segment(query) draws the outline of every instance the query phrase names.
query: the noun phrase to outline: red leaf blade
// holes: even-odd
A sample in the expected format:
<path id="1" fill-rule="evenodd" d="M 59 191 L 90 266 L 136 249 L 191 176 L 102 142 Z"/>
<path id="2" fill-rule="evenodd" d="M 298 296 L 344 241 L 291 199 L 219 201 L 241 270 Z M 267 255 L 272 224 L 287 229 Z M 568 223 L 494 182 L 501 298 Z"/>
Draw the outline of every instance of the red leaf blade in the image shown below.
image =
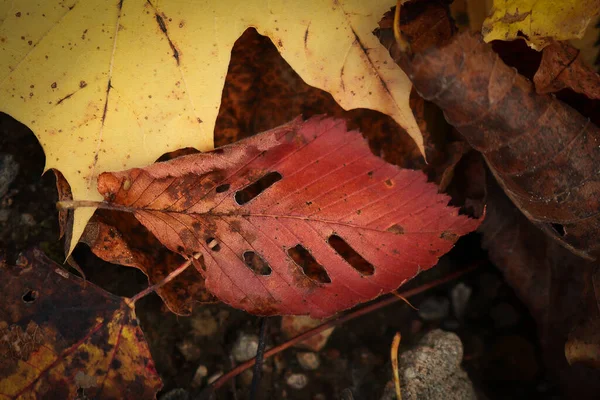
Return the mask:
<path id="1" fill-rule="evenodd" d="M 418 171 L 400 169 L 373 155 L 359 132 L 347 132 L 344 121 L 315 116 L 304 123 L 298 120 L 210 153 L 193 155 L 139 169 L 101 175 L 98 189 L 109 200 L 127 207 L 169 249 L 188 255 L 199 252 L 204 255 L 205 268 L 199 268 L 206 280 L 206 287 L 223 301 L 256 314 L 309 314 L 314 317 L 325 317 L 395 289 L 420 271 L 436 264 L 439 257 L 449 250 L 460 236 L 476 229 L 480 222 L 458 214 L 458 209 L 446 206 L 449 197 L 438 193 L 435 185 L 426 182 L 426 176 Z M 371 275 L 354 268 L 328 241 L 333 235 L 340 238 L 373 267 Z M 240 193 L 265 176 L 276 171 L 281 177 L 248 201 L 239 201 Z M 269 274 L 256 272 L 247 262 L 247 252 L 254 252 L 271 269 Z M 297 263 L 288 251 L 300 245 L 315 259 Z M 310 263 L 313 269 L 323 267 L 330 282 L 305 273 Z"/>

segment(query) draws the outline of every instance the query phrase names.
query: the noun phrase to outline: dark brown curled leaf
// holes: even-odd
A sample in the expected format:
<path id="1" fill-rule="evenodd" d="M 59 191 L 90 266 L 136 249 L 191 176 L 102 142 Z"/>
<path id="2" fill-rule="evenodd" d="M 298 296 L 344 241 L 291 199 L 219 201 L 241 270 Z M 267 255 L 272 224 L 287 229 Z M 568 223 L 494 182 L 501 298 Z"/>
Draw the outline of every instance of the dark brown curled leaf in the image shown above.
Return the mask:
<path id="1" fill-rule="evenodd" d="M 459 34 L 445 48 L 432 47 L 410 59 L 406 56 L 392 53 L 411 79 L 420 95 L 443 108 L 446 119 L 461 132 L 474 148 L 481 152 L 507 194 L 527 217 L 575 253 L 585 257 L 593 257 L 600 247 L 599 235 L 600 231 L 600 133 L 597 126 L 568 106 L 551 96 L 537 94 L 531 82 L 506 65 L 478 35 Z"/>
<path id="2" fill-rule="evenodd" d="M 584 62 L 579 50 L 571 46 L 565 42 L 555 42 L 543 49 L 542 60 L 540 66 L 534 77 L 534 84 L 538 93 L 550 93 L 557 92 L 563 89 L 568 88 L 576 92 L 581 93 L 590 99 L 600 99 L 600 75 Z"/>

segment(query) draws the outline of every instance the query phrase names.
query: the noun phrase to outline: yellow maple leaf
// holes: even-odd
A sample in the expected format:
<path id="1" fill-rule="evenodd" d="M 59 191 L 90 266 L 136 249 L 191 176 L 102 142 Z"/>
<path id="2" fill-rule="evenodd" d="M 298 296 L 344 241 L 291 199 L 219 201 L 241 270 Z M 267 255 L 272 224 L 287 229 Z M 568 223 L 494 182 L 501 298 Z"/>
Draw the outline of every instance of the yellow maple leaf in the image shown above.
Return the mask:
<path id="1" fill-rule="evenodd" d="M 582 38 L 589 23 L 600 14 L 600 0 L 494 0 L 491 16 L 484 21 L 483 30 L 484 40 L 488 42 L 495 40 L 513 40 L 519 37 L 523 37 L 531 48 L 541 50 L 553 40 L 565 40 L 577 38 Z"/>
<path id="2" fill-rule="evenodd" d="M 166 152 L 185 147 L 207 150 L 213 148 L 213 132 L 232 47 L 236 39 L 249 27 L 255 27 L 262 34 L 270 37 L 284 58 L 308 84 L 330 92 L 344 109 L 370 108 L 392 116 L 414 139 L 423 151 L 422 137 L 409 106 L 410 82 L 372 33 L 383 13 L 395 4 L 395 0 L 360 1 L 313 0 L 300 2 L 290 0 L 204 1 L 115 0 L 0 0 L 0 109 L 31 128 L 39 140 L 46 154 L 46 167 L 60 170 L 71 186 L 74 199 L 101 200 L 95 186 L 98 173 L 148 165 Z M 75 209 L 72 248 L 78 240 L 94 208 Z"/>

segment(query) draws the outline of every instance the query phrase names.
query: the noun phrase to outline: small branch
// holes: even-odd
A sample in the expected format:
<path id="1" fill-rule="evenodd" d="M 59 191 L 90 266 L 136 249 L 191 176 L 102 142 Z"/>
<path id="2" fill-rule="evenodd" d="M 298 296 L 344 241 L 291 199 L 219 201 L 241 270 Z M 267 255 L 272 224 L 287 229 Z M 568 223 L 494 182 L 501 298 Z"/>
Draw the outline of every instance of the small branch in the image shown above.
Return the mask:
<path id="1" fill-rule="evenodd" d="M 330 328 L 344 323 L 394 303 L 401 300 L 401 297 L 408 298 L 433 288 L 451 281 L 461 276 L 474 270 L 479 266 L 479 262 L 462 270 L 455 272 L 444 277 L 412 289 L 399 293 L 400 298 L 393 295 L 385 297 L 378 301 L 372 304 L 351 312 L 337 319 L 328 321 L 293 338 L 279 345 L 272 348 L 264 353 L 264 359 L 268 358 L 292 346 L 324 331 Z M 214 382 L 200 394 L 200 399 L 209 399 L 211 394 L 222 386 L 230 379 L 238 375 L 255 364 L 256 360 L 252 359 L 241 364 L 229 371 Z"/>
<path id="2" fill-rule="evenodd" d="M 201 255 L 200 253 L 196 253 L 173 271 L 164 279 L 162 281 L 148 287 L 142 291 L 133 296 L 129 301 L 134 305 L 136 301 L 143 297 L 155 291 L 161 287 L 168 283 L 183 272 L 192 264 L 193 260 L 198 259 Z"/>
<path id="3" fill-rule="evenodd" d="M 250 399 L 254 400 L 256 395 L 258 391 L 258 387 L 260 383 L 264 358 L 264 354 L 266 345 L 266 333 L 267 323 L 268 317 L 262 317 L 260 320 L 259 337 L 257 353 L 255 358 L 256 362 L 254 366 L 252 384 L 251 383 Z"/>

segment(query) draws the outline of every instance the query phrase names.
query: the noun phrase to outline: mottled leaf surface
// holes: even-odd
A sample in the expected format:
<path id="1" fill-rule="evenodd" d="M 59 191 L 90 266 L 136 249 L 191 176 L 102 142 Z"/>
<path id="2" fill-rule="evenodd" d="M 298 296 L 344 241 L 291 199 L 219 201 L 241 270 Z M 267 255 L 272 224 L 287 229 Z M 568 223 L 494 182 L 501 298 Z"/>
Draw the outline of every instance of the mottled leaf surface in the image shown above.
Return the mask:
<path id="1" fill-rule="evenodd" d="M 450 249 L 458 237 L 475 229 L 480 222 L 458 214 L 458 210 L 447 206 L 448 197 L 438 193 L 435 185 L 427 183 L 424 173 L 398 168 L 373 155 L 359 132 L 346 130 L 344 121 L 314 116 L 305 123 L 298 119 L 286 125 L 208 153 L 187 156 L 141 169 L 102 174 L 99 179 L 99 191 L 117 207 L 131 212 L 169 249 L 188 256 L 198 252 L 204 254 L 204 263 L 198 269 L 205 277 L 206 287 L 219 298 L 235 307 L 259 314 L 309 314 L 314 317 L 324 317 L 395 289 L 422 270 L 435 265 L 439 257 Z"/>
<path id="2" fill-rule="evenodd" d="M 40 251 L 34 250 L 19 258 L 19 266 L 0 265 L 0 296 L 3 305 L 0 309 L 0 399 L 64 399 L 87 398 L 110 399 L 142 399 L 153 398 L 162 385 L 157 373 L 148 348 L 132 307 L 121 298 L 111 295 L 92 284 L 70 274 L 46 257 Z"/>

